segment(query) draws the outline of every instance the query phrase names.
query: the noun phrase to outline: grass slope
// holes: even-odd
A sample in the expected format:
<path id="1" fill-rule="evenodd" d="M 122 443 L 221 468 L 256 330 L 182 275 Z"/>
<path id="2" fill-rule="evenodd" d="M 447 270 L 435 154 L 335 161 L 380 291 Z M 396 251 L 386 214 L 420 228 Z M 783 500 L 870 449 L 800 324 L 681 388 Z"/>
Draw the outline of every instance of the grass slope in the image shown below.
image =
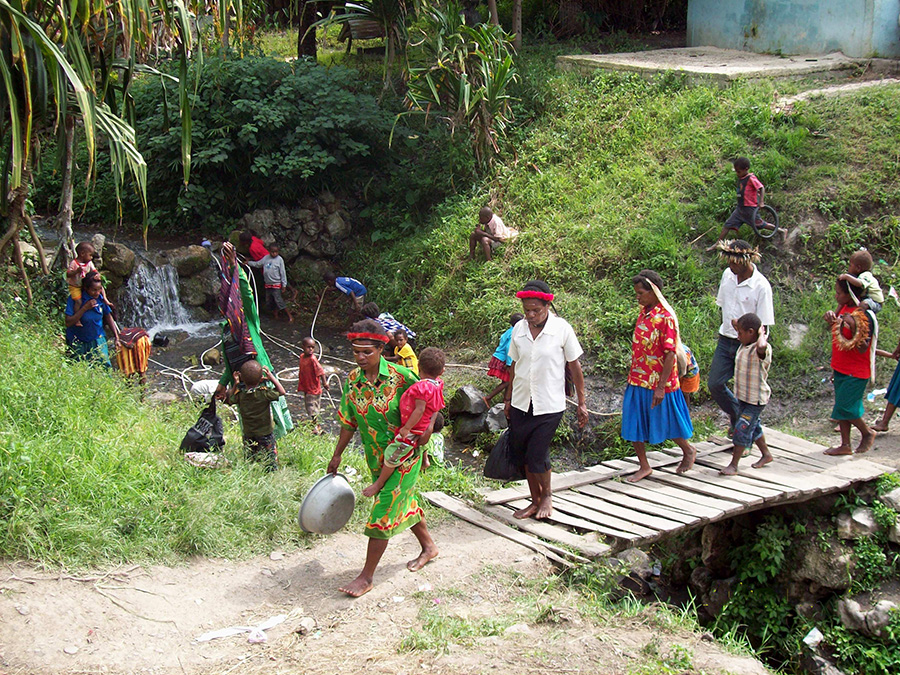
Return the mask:
<path id="1" fill-rule="evenodd" d="M 862 244 L 883 261 L 875 270 L 886 290 L 893 283 L 898 236 L 900 87 L 888 87 L 838 99 L 821 99 L 799 104 L 791 115 L 772 112 L 777 86 L 770 82 L 736 84 L 728 88 L 686 87 L 678 74 L 657 78 L 653 83 L 625 74 L 582 75 L 556 72 L 545 50 L 524 57 L 518 117 L 531 121 L 514 131 L 515 150 L 481 184 L 442 203 L 433 215 L 430 229 L 396 243 L 358 252 L 352 270 L 367 282 L 380 302 L 418 327 L 424 326 L 429 343 L 452 341 L 492 349 L 511 311 L 518 309 L 513 293 L 529 278 L 545 278 L 557 294 L 559 312 L 573 324 L 583 344 L 598 357 L 594 370 L 619 377 L 625 374 L 636 307 L 629 278 L 642 267 L 657 269 L 667 281 L 666 295 L 679 312 L 685 340 L 706 368 L 711 359 L 719 317 L 713 296 L 724 265 L 704 250 L 734 205 L 733 156 L 747 155 L 767 188 L 768 200 L 780 210 L 784 226 L 802 230 L 790 251 L 764 242 L 762 268 L 776 288 L 777 316 L 774 385 L 783 392 L 818 365 L 827 365 L 829 344 L 820 316 L 832 306 L 832 278 L 843 269 L 847 254 Z M 522 230 L 519 238 L 490 263 L 464 261 L 468 235 L 484 202 L 491 202 L 507 223 Z M 807 323 L 811 328 L 799 350 L 785 348 L 788 324 Z M 900 312 L 892 305 L 881 314 L 883 335 L 894 341 Z M 749 228 L 741 234 L 755 243 Z"/>

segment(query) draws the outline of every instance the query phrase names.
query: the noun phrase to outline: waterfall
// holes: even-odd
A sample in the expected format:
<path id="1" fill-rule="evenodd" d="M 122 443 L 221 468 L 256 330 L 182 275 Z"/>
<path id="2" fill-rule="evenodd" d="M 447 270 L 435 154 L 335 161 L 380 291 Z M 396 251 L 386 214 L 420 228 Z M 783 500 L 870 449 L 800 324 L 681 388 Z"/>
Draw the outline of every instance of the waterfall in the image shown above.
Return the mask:
<path id="1" fill-rule="evenodd" d="M 167 264 L 156 267 L 146 261 L 141 261 L 129 279 L 121 296 L 122 312 L 127 324 L 144 328 L 153 337 L 156 333 L 178 331 L 192 334 L 211 333 L 216 324 L 198 322 L 182 304 L 179 299 L 179 275 L 172 265 Z"/>

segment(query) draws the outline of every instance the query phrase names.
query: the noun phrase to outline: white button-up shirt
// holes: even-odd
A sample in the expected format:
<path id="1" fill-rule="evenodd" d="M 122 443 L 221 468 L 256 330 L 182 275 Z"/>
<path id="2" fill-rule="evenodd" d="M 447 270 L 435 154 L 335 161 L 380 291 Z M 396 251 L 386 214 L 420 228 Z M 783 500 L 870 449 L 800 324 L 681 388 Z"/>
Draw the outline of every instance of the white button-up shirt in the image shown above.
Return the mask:
<path id="1" fill-rule="evenodd" d="M 547 321 L 536 338 L 532 337 L 528 322 L 524 319 L 518 322 L 513 329 L 508 353 L 515 365 L 511 403 L 514 407 L 526 413 L 532 405 L 534 416 L 565 411 L 565 364 L 579 359 L 583 352 L 570 323 L 549 312 Z"/>
<path id="2" fill-rule="evenodd" d="M 770 326 L 774 324 L 774 315 L 772 289 L 767 279 L 759 272 L 758 268 L 754 265 L 753 273 L 749 278 L 739 283 L 737 275 L 728 268 L 724 270 L 719 286 L 716 302 L 722 311 L 722 322 L 719 333 L 724 336 L 737 339 L 737 333 L 732 324 L 732 319 L 737 319 L 748 313 L 755 313 L 760 319 L 764 326 Z"/>

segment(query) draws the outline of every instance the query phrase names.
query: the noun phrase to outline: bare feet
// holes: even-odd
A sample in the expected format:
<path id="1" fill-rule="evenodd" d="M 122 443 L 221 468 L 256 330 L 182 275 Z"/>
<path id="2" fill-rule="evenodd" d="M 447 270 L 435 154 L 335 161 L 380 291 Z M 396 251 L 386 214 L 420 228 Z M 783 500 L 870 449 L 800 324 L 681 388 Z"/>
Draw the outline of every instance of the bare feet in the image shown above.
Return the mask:
<path id="1" fill-rule="evenodd" d="M 424 567 L 429 562 L 438 556 L 439 552 L 436 547 L 433 546 L 426 549 L 423 549 L 418 557 L 412 560 L 407 563 L 407 569 L 413 572 L 417 571 Z"/>
<path id="2" fill-rule="evenodd" d="M 651 475 L 653 470 L 649 467 L 645 469 L 639 469 L 637 472 L 626 478 L 626 482 L 635 483 Z"/>
<path id="3" fill-rule="evenodd" d="M 730 464 L 720 470 L 719 474 L 729 476 L 738 475 L 738 468 L 735 466 Z"/>
<path id="4" fill-rule="evenodd" d="M 681 462 L 676 469 L 676 474 L 682 474 L 692 469 L 696 458 L 696 450 L 690 445 L 690 452 L 685 454 Z"/>
<path id="5" fill-rule="evenodd" d="M 428 469 L 430 467 L 431 463 L 429 457 L 427 453 L 423 455 L 422 468 L 424 470 Z"/>
<path id="6" fill-rule="evenodd" d="M 486 406 L 489 411 L 492 406 L 491 403 L 487 398 L 488 397 L 482 397 L 482 399 Z"/>
<path id="7" fill-rule="evenodd" d="M 538 505 L 537 511 L 535 515 L 535 519 L 540 520 L 548 518 L 552 515 L 553 508 L 552 507 L 552 499 L 549 495 L 542 499 Z"/>
<path id="8" fill-rule="evenodd" d="M 533 503 L 525 508 L 518 510 L 514 512 L 513 517 L 517 519 L 524 519 L 529 518 L 533 516 L 537 513 L 538 509 L 538 505 Z"/>
<path id="9" fill-rule="evenodd" d="M 870 431 L 869 435 L 863 435 L 863 436 L 859 445 L 854 452 L 857 454 L 861 454 L 866 452 L 872 449 L 875 439 L 877 435 L 874 431 Z"/>
<path id="10" fill-rule="evenodd" d="M 870 429 L 877 432 L 886 432 L 890 429 L 887 424 L 882 423 L 882 421 L 878 421 L 870 426 Z"/>
<path id="11" fill-rule="evenodd" d="M 823 454 L 833 456 L 852 455 L 854 450 L 848 445 L 843 445 L 839 446 L 831 447 L 825 450 Z"/>
<path id="12" fill-rule="evenodd" d="M 769 455 L 764 455 L 756 462 L 751 465 L 752 467 L 757 469 L 762 467 L 768 464 L 774 460 L 774 458 L 771 454 Z"/>
<path id="13" fill-rule="evenodd" d="M 356 598 L 360 597 L 370 591 L 373 587 L 372 579 L 367 578 L 361 574 L 349 584 L 339 588 L 339 591 L 343 592 L 352 597 Z"/>

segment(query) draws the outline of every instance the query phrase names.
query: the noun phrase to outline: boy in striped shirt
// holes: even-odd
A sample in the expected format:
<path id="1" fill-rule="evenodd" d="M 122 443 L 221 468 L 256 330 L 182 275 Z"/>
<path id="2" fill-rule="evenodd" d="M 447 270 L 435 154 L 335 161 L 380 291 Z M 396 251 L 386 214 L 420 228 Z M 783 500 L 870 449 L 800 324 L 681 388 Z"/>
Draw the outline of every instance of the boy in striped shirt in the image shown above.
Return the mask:
<path id="1" fill-rule="evenodd" d="M 740 344 L 735 359 L 734 382 L 734 393 L 738 401 L 738 407 L 733 439 L 734 447 L 731 463 L 719 472 L 723 475 L 734 475 L 738 473 L 738 464 L 746 449 L 755 443 L 763 456 L 751 466 L 759 469 L 773 460 L 765 439 L 759 419 L 762 412 L 769 399 L 771 392 L 767 379 L 772 357 L 771 346 L 767 343 L 767 332 L 761 329 L 763 323 L 755 313 L 748 313 L 733 321 L 733 325 L 738 334 Z"/>

